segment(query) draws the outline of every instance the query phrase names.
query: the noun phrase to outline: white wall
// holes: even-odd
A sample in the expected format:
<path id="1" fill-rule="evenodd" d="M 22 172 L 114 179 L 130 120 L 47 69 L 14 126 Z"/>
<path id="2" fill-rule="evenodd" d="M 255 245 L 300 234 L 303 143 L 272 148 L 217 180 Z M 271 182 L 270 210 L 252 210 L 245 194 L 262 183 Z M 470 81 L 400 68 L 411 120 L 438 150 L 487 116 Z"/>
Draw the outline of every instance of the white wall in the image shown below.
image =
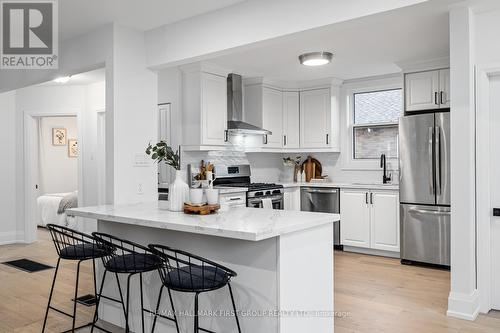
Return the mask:
<path id="1" fill-rule="evenodd" d="M 157 200 L 157 166 L 153 163 L 140 167 L 134 166 L 136 155 L 145 156 L 145 148 L 150 141 L 155 141 L 158 135 L 158 114 L 157 110 L 158 96 L 158 83 L 156 74 L 146 68 L 146 60 L 144 40 L 144 35 L 134 30 L 122 27 L 115 27 L 114 35 L 113 84 L 113 109 L 106 111 L 107 135 L 107 148 L 113 147 L 113 187 L 114 192 L 113 203 L 118 204 L 152 201 Z"/>
<path id="2" fill-rule="evenodd" d="M 469 8 L 456 8 L 450 12 L 450 62 L 451 84 L 451 118 L 450 122 L 451 132 L 451 256 L 451 282 L 448 306 L 448 315 L 454 316 L 466 319 L 474 319 L 478 312 L 478 297 L 476 289 L 475 240 L 475 165 L 474 128 L 475 124 L 474 103 L 474 60 L 472 35 L 474 30 L 473 15 Z"/>
<path id="3" fill-rule="evenodd" d="M 40 174 L 39 189 L 41 194 L 70 192 L 78 190 L 78 159 L 73 157 L 68 157 L 68 145 L 60 146 L 54 146 L 52 143 L 52 128 L 66 128 L 67 140 L 78 138 L 77 117 L 42 117 L 39 120 L 39 166 Z"/>
<path id="4" fill-rule="evenodd" d="M 0 109 L 2 113 L 2 117 L 0 123 L 0 153 L 2 157 L 0 160 L 0 183 L 2 187 L 2 191 L 0 191 L 0 244 L 12 243 L 22 239 L 22 235 L 18 235 L 16 228 L 17 216 L 15 208 L 16 206 L 16 195 L 18 191 L 16 184 L 16 175 L 19 171 L 15 163 L 17 151 L 22 148 L 15 144 L 16 132 L 15 122 L 16 116 L 15 100 L 16 96 L 16 92 L 9 92 L 7 93 L 0 93 Z"/>

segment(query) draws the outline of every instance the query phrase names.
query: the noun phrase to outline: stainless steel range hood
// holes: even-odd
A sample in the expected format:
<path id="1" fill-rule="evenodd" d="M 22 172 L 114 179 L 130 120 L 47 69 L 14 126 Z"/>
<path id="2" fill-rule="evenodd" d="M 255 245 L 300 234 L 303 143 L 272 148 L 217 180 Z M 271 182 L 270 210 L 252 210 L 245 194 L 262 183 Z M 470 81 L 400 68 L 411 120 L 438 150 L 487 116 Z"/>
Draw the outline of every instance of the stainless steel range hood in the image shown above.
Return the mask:
<path id="1" fill-rule="evenodd" d="M 227 101 L 228 123 L 228 133 L 235 135 L 239 134 L 252 135 L 271 135 L 272 132 L 261 128 L 243 121 L 242 77 L 240 75 L 232 73 L 228 75 L 227 82 Z"/>

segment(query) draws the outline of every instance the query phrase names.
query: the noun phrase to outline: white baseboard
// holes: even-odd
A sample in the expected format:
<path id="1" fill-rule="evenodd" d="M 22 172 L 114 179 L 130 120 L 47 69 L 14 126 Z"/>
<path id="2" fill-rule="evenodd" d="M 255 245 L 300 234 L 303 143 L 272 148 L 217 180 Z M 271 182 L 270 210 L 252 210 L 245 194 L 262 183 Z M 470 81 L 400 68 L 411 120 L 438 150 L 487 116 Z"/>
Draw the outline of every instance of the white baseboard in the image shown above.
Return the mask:
<path id="1" fill-rule="evenodd" d="M 382 250 L 373 249 L 348 246 L 344 245 L 343 247 L 344 251 L 348 252 L 352 252 L 371 255 L 382 256 L 396 258 L 400 258 L 400 253 L 398 252 L 394 252 Z"/>
<path id="2" fill-rule="evenodd" d="M 8 232 L 1 232 L 0 235 L 0 245 L 6 245 L 25 242 L 24 241 L 24 239 L 23 235 L 15 231 L 12 231 Z"/>
<path id="3" fill-rule="evenodd" d="M 474 321 L 477 317 L 479 313 L 480 306 L 479 305 L 479 295 L 477 290 L 474 290 L 474 292 L 470 294 L 451 292 L 448 299 L 448 307 L 447 314 L 448 316 L 466 320 Z"/>

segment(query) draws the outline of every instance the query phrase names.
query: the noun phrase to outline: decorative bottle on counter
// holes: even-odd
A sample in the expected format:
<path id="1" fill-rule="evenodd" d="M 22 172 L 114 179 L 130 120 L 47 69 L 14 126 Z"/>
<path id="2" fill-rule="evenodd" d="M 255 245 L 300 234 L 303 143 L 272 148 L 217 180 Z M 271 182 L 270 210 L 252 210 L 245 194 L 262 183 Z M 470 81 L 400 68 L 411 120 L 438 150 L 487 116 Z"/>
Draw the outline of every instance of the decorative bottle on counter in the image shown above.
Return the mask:
<path id="1" fill-rule="evenodd" d="M 169 195 L 168 193 L 169 200 L 169 204 L 170 210 L 178 212 L 183 211 L 184 205 L 189 199 L 189 187 L 184 181 L 182 177 L 182 171 L 176 169 L 176 176 L 175 180 L 169 187 Z"/>

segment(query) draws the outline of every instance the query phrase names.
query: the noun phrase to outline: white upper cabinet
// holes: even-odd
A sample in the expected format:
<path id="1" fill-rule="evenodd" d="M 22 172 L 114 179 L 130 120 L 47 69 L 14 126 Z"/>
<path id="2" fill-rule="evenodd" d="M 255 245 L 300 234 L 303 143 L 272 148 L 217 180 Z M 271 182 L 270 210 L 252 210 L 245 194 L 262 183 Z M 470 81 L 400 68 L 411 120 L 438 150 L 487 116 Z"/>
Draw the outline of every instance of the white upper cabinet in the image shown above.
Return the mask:
<path id="1" fill-rule="evenodd" d="M 227 87 L 226 78 L 207 73 L 202 73 L 201 80 L 202 80 L 201 99 L 201 104 L 202 110 L 201 114 L 202 118 L 202 144 L 206 144 L 223 145 L 225 142 L 225 132 L 227 128 Z"/>
<path id="2" fill-rule="evenodd" d="M 183 110 L 182 114 L 183 124 L 183 139 L 182 144 L 189 146 L 222 146 L 227 145 L 225 141 L 227 126 L 227 81 L 225 73 L 210 73 L 203 70 L 198 67 L 188 67 L 183 70 L 183 79 L 182 100 Z"/>
<path id="3" fill-rule="evenodd" d="M 371 226 L 371 230 L 370 234 L 371 240 L 371 248 L 376 249 L 396 252 L 400 252 L 399 211 L 399 196 L 397 192 L 381 191 L 374 191 L 372 190 L 370 194 L 371 214 L 370 218 Z"/>
<path id="4" fill-rule="evenodd" d="M 283 139 L 283 95 L 282 91 L 267 87 L 263 87 L 263 108 L 262 112 L 263 118 L 262 126 L 263 128 L 272 132 L 272 134 L 267 136 L 267 142 L 265 142 L 264 147 L 275 148 L 281 148 L 283 144 L 282 137 Z"/>
<path id="5" fill-rule="evenodd" d="M 437 70 L 413 73 L 405 74 L 405 111 L 414 111 L 434 109 L 445 108 L 449 108 L 450 96 L 449 92 L 450 82 L 449 69 L 445 69 L 441 70 Z"/>
<path id="6" fill-rule="evenodd" d="M 285 91 L 283 94 L 283 148 L 300 148 L 300 123 L 299 100 L 299 92 Z"/>
<path id="7" fill-rule="evenodd" d="M 439 71 L 440 83 L 440 106 L 443 108 L 449 108 L 450 106 L 450 69 L 443 69 Z"/>
<path id="8" fill-rule="evenodd" d="M 310 89 L 300 88 L 289 88 L 283 89 L 269 85 L 260 79 L 247 79 L 244 85 L 244 120 L 249 123 L 263 128 L 273 133 L 267 136 L 267 142 L 263 140 L 262 148 L 274 151 L 278 149 L 284 152 L 290 150 L 309 151 L 313 150 L 322 151 L 339 151 L 339 123 L 338 87 L 330 87 Z M 336 101 L 333 105 L 332 99 Z"/>
<path id="9" fill-rule="evenodd" d="M 326 148 L 331 147 L 332 143 L 331 100 L 330 88 L 324 88 L 322 89 L 318 89 L 303 91 L 300 92 L 300 148 Z"/>

